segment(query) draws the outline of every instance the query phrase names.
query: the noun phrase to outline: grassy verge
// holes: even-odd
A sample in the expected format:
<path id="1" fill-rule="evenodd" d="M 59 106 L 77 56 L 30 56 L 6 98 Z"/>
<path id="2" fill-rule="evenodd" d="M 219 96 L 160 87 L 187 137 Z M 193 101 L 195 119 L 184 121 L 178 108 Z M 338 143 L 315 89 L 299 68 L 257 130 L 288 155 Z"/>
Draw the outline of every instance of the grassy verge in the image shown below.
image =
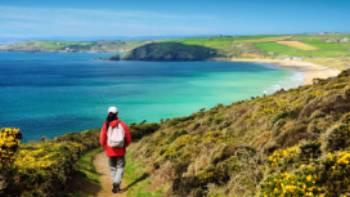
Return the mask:
<path id="1" fill-rule="evenodd" d="M 84 154 L 77 162 L 75 168 L 78 173 L 74 176 L 71 182 L 70 187 L 70 191 L 68 195 L 68 196 L 73 197 L 79 197 L 84 196 L 89 197 L 93 197 L 101 187 L 100 186 L 100 185 L 99 175 L 95 168 L 93 164 L 93 159 L 95 155 L 102 151 L 102 149 L 100 148 L 96 148 Z"/>
<path id="2" fill-rule="evenodd" d="M 158 197 L 163 196 L 164 191 L 162 187 L 156 188 L 152 188 L 151 185 L 151 179 L 150 175 L 146 170 L 143 164 L 144 163 L 138 162 L 140 161 L 135 161 L 134 152 L 132 149 L 128 151 L 126 158 L 127 162 L 126 165 L 125 174 L 124 178 L 127 184 L 127 196 L 130 197 Z"/>
<path id="3" fill-rule="evenodd" d="M 136 161 L 134 156 L 134 152 L 131 148 L 127 153 L 126 158 L 127 162 L 125 170 L 124 180 L 126 183 L 126 195 L 129 197 L 158 197 L 163 196 L 164 191 L 162 187 L 156 188 L 151 188 L 151 179 L 150 175 L 146 170 L 143 163 Z M 93 164 L 93 159 L 95 155 L 102 151 L 101 148 L 99 148 L 90 151 L 83 155 L 78 161 L 76 165 L 76 169 L 78 173 L 74 178 L 72 182 L 72 186 L 71 191 L 73 192 L 68 195 L 74 197 L 83 196 L 95 196 L 96 192 L 101 188 L 99 177 L 100 177 Z M 87 184 L 90 187 L 87 190 Z"/>
<path id="4" fill-rule="evenodd" d="M 97 183 L 99 183 L 99 175 L 96 170 L 92 162 L 95 155 L 102 151 L 101 147 L 96 149 L 92 150 L 83 155 L 78 161 L 76 167 L 77 171 L 79 172 L 82 177 L 90 181 Z"/>

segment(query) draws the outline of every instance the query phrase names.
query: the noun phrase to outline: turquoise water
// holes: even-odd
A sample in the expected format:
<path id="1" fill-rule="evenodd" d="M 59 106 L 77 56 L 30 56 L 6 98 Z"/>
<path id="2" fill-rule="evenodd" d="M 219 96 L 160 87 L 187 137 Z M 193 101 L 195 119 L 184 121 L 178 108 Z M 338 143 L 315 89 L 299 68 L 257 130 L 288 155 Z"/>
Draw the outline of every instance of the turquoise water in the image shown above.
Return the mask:
<path id="1" fill-rule="evenodd" d="M 0 127 L 20 127 L 23 131 L 25 140 L 32 139 L 37 139 L 42 136 L 51 137 L 72 131 L 77 131 L 89 128 L 99 127 L 105 118 L 108 105 L 117 105 L 120 110 L 120 117 L 129 123 L 143 121 L 156 121 L 165 118 L 188 115 L 202 108 L 208 108 L 221 103 L 226 104 L 266 93 L 270 93 L 282 87 L 289 88 L 297 86 L 302 80 L 300 74 L 292 71 L 279 69 L 272 66 L 249 63 L 229 62 L 147 62 L 127 61 L 115 62 L 99 60 L 99 57 L 107 57 L 111 54 L 99 54 L 77 53 L 70 54 L 58 53 L 40 53 L 0 52 Z"/>

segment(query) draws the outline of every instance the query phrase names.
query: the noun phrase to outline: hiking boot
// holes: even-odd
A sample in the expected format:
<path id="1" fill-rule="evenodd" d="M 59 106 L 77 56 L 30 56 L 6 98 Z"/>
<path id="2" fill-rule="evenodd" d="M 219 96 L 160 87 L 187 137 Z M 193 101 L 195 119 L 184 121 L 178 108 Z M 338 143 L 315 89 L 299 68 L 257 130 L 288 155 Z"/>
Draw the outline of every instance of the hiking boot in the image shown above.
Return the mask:
<path id="1" fill-rule="evenodd" d="M 114 183 L 113 186 L 112 192 L 114 193 L 118 193 L 120 190 L 120 185 L 116 183 Z"/>

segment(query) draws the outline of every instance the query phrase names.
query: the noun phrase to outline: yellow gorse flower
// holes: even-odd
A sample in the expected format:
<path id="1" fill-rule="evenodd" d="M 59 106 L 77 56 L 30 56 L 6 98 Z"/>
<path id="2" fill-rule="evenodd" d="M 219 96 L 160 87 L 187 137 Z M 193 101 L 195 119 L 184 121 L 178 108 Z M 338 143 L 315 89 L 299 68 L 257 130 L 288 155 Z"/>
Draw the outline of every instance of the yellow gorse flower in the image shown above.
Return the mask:
<path id="1" fill-rule="evenodd" d="M 283 161 L 292 159 L 297 156 L 300 151 L 299 147 L 297 146 L 293 146 L 291 147 L 286 149 L 276 150 L 273 154 L 268 157 L 268 161 L 271 165 L 275 167 L 280 165 Z"/>
<path id="2" fill-rule="evenodd" d="M 21 133 L 19 129 L 17 128 L 1 128 L 0 131 L 0 167 L 7 165 L 13 162 L 13 158 L 16 151 L 20 143 L 21 135 Z"/>

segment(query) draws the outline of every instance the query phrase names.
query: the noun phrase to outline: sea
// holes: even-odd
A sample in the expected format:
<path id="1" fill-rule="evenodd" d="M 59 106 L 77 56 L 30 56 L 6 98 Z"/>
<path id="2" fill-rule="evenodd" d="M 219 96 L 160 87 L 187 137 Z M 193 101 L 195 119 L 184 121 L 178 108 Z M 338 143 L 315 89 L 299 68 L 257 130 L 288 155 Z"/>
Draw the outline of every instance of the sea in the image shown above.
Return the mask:
<path id="1" fill-rule="evenodd" d="M 297 87 L 303 83 L 303 74 L 297 71 L 279 68 L 272 65 L 255 63 L 214 61 L 180 62 L 109 61 L 104 60 L 114 54 L 102 53 L 85 53 L 21 52 L 0 52 L 0 127 L 17 127 L 22 130 L 24 141 L 37 140 L 43 137 L 52 138 L 68 132 L 80 131 L 101 126 L 107 115 L 107 108 L 113 104 L 119 108 L 119 118 L 130 124 L 145 121 L 150 122 L 170 118 L 189 115 L 203 108 L 208 109 L 219 104 L 228 104 L 253 97 L 272 93 L 282 88 L 287 89 Z"/>

